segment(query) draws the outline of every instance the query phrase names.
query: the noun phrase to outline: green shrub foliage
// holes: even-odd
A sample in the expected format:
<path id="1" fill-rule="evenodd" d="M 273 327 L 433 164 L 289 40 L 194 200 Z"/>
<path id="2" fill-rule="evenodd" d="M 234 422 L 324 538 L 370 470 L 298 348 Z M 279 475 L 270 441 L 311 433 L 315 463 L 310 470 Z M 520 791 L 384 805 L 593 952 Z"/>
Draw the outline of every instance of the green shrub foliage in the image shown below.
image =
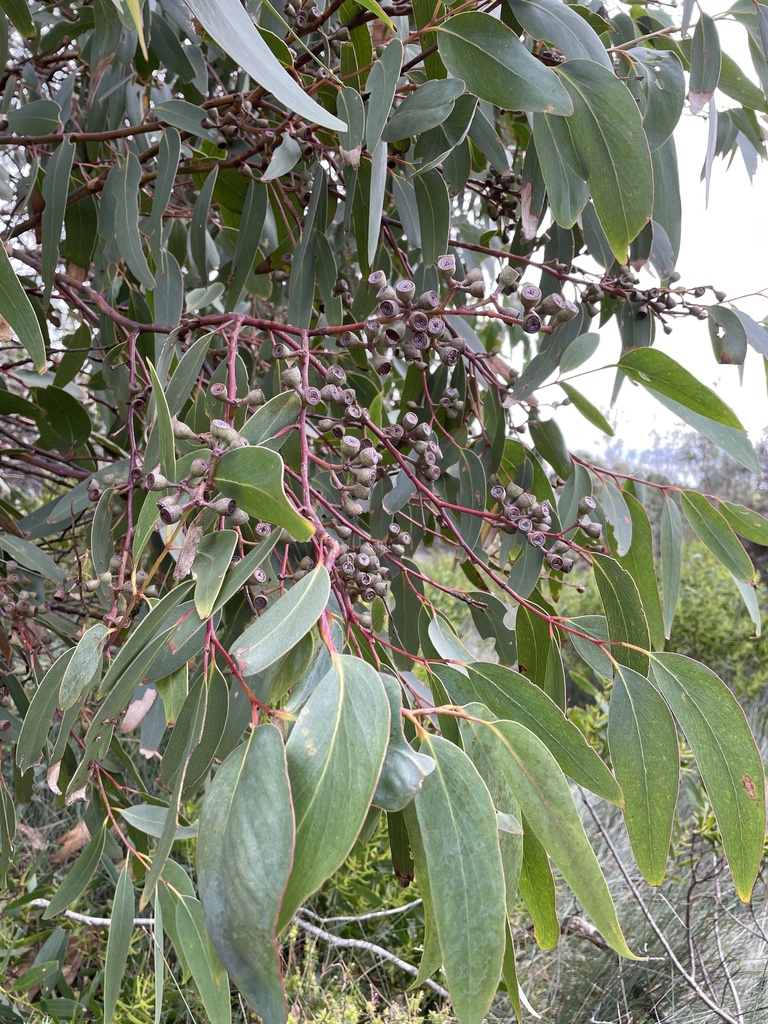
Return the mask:
<path id="1" fill-rule="evenodd" d="M 503 976 L 514 1004 L 518 995 L 507 913 L 523 898 L 544 948 L 558 942 L 552 863 L 613 950 L 633 958 L 575 801 L 574 783 L 623 809 L 639 870 L 655 885 L 663 879 L 678 789 L 680 734 L 699 763 L 738 896 L 748 902 L 762 856 L 765 816 L 763 764 L 739 704 L 708 666 L 664 650 L 680 590 L 682 520 L 733 577 L 756 624 L 754 569 L 739 537 L 765 545 L 768 520 L 736 503 L 658 484 L 661 561 L 656 566 L 643 483 L 575 458 L 552 410 L 565 399 L 606 434 L 606 418 L 579 390 L 578 367 L 599 348 L 616 366 L 615 398 L 628 377 L 754 472 L 757 458 L 734 411 L 653 342 L 682 318 L 701 320 L 719 362 L 742 363 L 748 346 L 768 353 L 768 332 L 711 288 L 679 280 L 680 189 L 673 131 L 686 103 L 714 118 L 722 92 L 728 97 L 707 157 L 762 154 L 766 96 L 720 48 L 714 19 L 674 24 L 665 5 L 607 9 L 548 0 L 510 0 L 496 8 L 355 0 L 318 7 L 221 0 L 97 0 L 56 5 L 0 0 L 0 43 L 7 61 L 2 103 L 2 442 L 5 452 L 0 527 L 4 726 L 17 770 L 0 791 L 2 868 L 12 859 L 15 807 L 26 800 L 32 771 L 66 805 L 88 800 L 91 839 L 60 886 L 50 916 L 78 901 L 110 840 L 127 858 L 116 880 L 102 986 L 106 1024 L 113 1018 L 135 914 L 152 911 L 195 981 L 210 1021 L 229 1021 L 231 982 L 267 1024 L 286 1021 L 280 934 L 385 814 L 397 875 L 417 880 L 425 905 L 421 982 L 441 967 L 461 1024 L 481 1022 Z M 610 758 L 601 759 L 566 713 L 563 645 L 613 684 L 608 727 Z M 449 546 L 466 581 L 449 592 L 467 605 L 495 660 L 478 663 L 430 598 L 425 547 Z M 593 572 L 602 614 L 569 620 L 557 606 L 577 562 Z M 766 85 L 767 8 L 738 2 L 731 14 L 745 29 L 760 80 Z M 174 843 L 197 834 L 196 885 L 173 860 Z M 179 817 L 206 793 L 198 822 Z"/>

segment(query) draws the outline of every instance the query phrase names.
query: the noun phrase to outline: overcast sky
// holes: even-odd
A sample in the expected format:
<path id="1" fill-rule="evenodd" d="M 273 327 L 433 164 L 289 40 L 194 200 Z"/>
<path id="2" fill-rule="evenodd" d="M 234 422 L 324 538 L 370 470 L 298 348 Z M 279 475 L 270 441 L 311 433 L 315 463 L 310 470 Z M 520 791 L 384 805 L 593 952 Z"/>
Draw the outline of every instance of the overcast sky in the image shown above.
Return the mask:
<path id="1" fill-rule="evenodd" d="M 676 132 L 683 209 L 682 246 L 677 266 L 686 287 L 712 284 L 732 298 L 768 288 L 768 167 L 762 163 L 751 182 L 739 153 L 730 167 L 720 157 L 715 160 L 708 203 L 705 207 L 705 186 L 700 177 L 706 150 L 708 126 L 705 115 L 691 116 L 686 105 Z M 768 404 L 763 360 L 750 349 L 740 384 L 738 367 L 718 366 L 711 351 L 707 323 L 681 317 L 669 337 L 658 331 L 654 345 L 669 354 L 711 387 L 736 411 L 754 442 L 768 425 Z M 574 383 L 604 412 L 625 444 L 633 449 L 650 446 L 652 433 L 669 434 L 680 422 L 639 387 L 624 383 L 615 410 L 608 409 L 616 370 L 611 369 L 581 377 Z M 556 415 L 571 447 L 602 452 L 607 439 L 573 409 L 560 409 Z M 724 50 L 737 60 L 747 75 L 752 72 L 743 27 L 719 23 Z M 734 303 L 758 321 L 768 315 L 768 297 L 740 298 Z M 606 343 L 585 368 L 599 367 L 612 358 L 616 348 Z M 719 92 L 716 96 L 719 108 L 731 105 Z M 706 1 L 705 8 L 712 14 L 723 8 Z M 714 302 L 711 291 L 701 302 Z"/>

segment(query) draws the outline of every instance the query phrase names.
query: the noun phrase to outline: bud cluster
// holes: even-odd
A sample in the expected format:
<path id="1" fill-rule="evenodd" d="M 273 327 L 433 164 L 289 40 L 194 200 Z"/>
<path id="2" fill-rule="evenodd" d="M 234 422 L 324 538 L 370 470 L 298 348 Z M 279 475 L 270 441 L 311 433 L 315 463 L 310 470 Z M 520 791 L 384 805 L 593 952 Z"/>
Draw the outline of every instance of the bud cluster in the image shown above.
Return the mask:
<path id="1" fill-rule="evenodd" d="M 513 482 L 507 485 L 497 484 L 491 488 L 491 496 L 494 502 L 501 505 L 501 514 L 500 528 L 507 534 L 520 534 L 528 544 L 543 551 L 546 563 L 550 569 L 570 573 L 574 566 L 574 560 L 564 554 L 570 550 L 570 544 L 566 541 L 556 537 L 547 551 L 545 549 L 552 524 L 552 511 L 549 501 L 545 500 L 540 502 L 534 495 Z"/>

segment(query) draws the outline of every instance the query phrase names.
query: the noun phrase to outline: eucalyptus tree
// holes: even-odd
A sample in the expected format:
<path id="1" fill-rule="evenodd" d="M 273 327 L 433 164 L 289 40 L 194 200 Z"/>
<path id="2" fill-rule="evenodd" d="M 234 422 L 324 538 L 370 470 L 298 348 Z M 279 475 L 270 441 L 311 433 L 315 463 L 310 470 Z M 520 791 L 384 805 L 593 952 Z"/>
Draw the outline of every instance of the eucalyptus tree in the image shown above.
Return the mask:
<path id="1" fill-rule="evenodd" d="M 119 861 L 103 984 L 104 1019 L 113 1019 L 135 912 L 152 907 L 158 944 L 168 940 L 196 982 L 211 1022 L 230 1020 L 230 982 L 268 1024 L 286 1020 L 280 937 L 351 852 L 385 819 L 396 875 L 419 886 L 426 924 L 418 982 L 441 970 L 462 1024 L 481 1021 L 502 979 L 519 1014 L 510 919 L 524 903 L 543 949 L 559 939 L 553 865 L 613 950 L 633 958 L 573 797 L 576 785 L 622 808 L 639 871 L 654 886 L 664 878 L 677 797 L 680 735 L 696 757 L 739 897 L 748 902 L 764 850 L 764 768 L 741 709 L 709 667 L 664 650 L 679 596 L 681 516 L 733 576 L 756 623 L 754 569 L 739 537 L 767 544 L 768 520 L 736 503 L 662 485 L 660 564 L 654 562 L 644 480 L 594 467 L 571 452 L 556 411 L 566 401 L 607 434 L 605 415 L 578 390 L 579 368 L 597 351 L 615 368 L 614 401 L 632 380 L 754 472 L 758 462 L 736 412 L 653 342 L 684 318 L 699 320 L 719 362 L 742 364 L 748 347 L 768 356 L 767 331 L 708 285 L 682 281 L 675 269 L 682 229 L 674 129 L 683 111 L 709 111 L 708 165 L 739 150 L 749 165 L 764 155 L 768 44 L 767 7 L 738 0 L 729 16 L 744 27 L 759 86 L 720 48 L 717 20 L 685 3 L 677 23 L 664 5 L 608 7 L 537 0 L 446 7 L 423 0 L 339 0 L 320 6 L 232 0 L 74 0 L 58 4 L 0 0 L 0 46 L 7 57 L 2 96 L 2 441 L 5 472 L 0 519 L 4 725 L 17 770 L 2 786 L 2 868 L 12 862 L 15 809 L 29 799 L 35 780 L 83 814 L 92 838 L 54 894 L 46 919 L 77 903 L 100 863 Z M 602 759 L 567 714 L 563 645 L 612 684 L 606 757 Z M 466 582 L 450 589 L 494 648 L 493 660 L 479 663 L 433 604 L 423 552 L 436 543 L 452 548 Z M 569 620 L 557 606 L 577 562 L 592 571 L 604 614 Z M 197 835 L 195 880 L 174 860 L 175 845 Z M 203 801 L 198 822 L 183 816 Z"/>

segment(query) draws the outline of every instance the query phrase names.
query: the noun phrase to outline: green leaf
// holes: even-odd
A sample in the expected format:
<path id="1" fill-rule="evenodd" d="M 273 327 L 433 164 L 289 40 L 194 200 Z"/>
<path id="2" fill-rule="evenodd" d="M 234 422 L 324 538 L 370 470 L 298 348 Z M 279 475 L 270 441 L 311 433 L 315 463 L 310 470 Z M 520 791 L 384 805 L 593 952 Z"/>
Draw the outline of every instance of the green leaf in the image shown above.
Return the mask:
<path id="1" fill-rule="evenodd" d="M 68 188 L 75 150 L 71 137 L 66 135 L 48 162 L 42 188 L 42 193 L 45 204 L 42 216 L 42 253 L 41 276 L 44 282 L 43 304 L 47 306 L 50 296 L 56 265 L 58 261 L 61 236 L 64 221 Z"/>
<path id="2" fill-rule="evenodd" d="M 292 865 L 294 846 L 294 822 L 284 745 L 279 731 L 269 723 L 255 728 L 248 741 L 233 752 L 217 772 L 201 810 L 197 855 L 200 898 L 205 916 L 206 929 L 221 962 L 240 991 L 267 1024 L 283 1024 L 287 1019 L 287 1007 L 282 986 L 282 970 L 276 938 L 278 914 Z"/>
<path id="3" fill-rule="evenodd" d="M 487 789 L 471 761 L 458 747 L 441 737 L 427 734 L 421 747 L 436 761 L 436 769 L 427 779 L 413 803 L 423 844 L 444 971 L 451 994 L 454 1011 L 462 1024 L 481 1024 L 495 994 L 501 972 L 505 934 L 505 892 L 495 810 Z"/>
<path id="4" fill-rule="evenodd" d="M 36 370 L 40 373 L 45 372 L 46 362 L 45 343 L 40 325 L 29 300 L 18 278 L 14 272 L 4 247 L 0 246 L 0 293 L 3 297 L 3 317 L 14 332 L 32 360 Z"/>
<path id="5" fill-rule="evenodd" d="M 743 903 L 749 901 L 762 858 L 766 823 L 764 774 L 762 760 L 743 711 L 726 685 L 707 667 L 681 655 L 664 653 L 652 655 L 653 680 L 678 721 L 694 754 L 721 833 L 723 845 L 737 892 Z"/>
<path id="6" fill-rule="evenodd" d="M 296 839 L 293 868 L 281 909 L 278 930 L 288 924 L 297 909 L 346 859 L 362 826 L 374 795 L 386 751 L 390 725 L 389 703 L 379 676 L 373 668 L 357 657 L 334 656 L 332 668 L 317 685 L 299 714 L 286 744 L 286 751 L 296 824 Z"/>
<path id="7" fill-rule="evenodd" d="M 354 1 L 372 13 L 390 29 L 393 33 L 397 31 L 393 22 L 378 3 L 377 0 L 356 0 Z"/>
<path id="8" fill-rule="evenodd" d="M 542 689 L 519 673 L 491 663 L 476 663 L 469 666 L 469 677 L 464 694 L 455 691 L 453 679 L 443 678 L 452 698 L 463 704 L 475 700 L 484 705 L 498 718 L 517 722 L 531 731 L 546 745 L 564 772 L 580 785 L 610 802 L 621 807 L 623 800 L 621 790 L 608 769 L 580 731 Z"/>
<path id="9" fill-rule="evenodd" d="M 67 873 L 60 886 L 43 915 L 43 919 L 47 920 L 56 916 L 74 904 L 80 897 L 85 890 L 100 862 L 106 840 L 106 828 L 102 827 L 96 832 Z"/>
<path id="10" fill-rule="evenodd" d="M 679 594 L 682 565 L 682 525 L 680 512 L 676 504 L 665 492 L 661 528 L 661 562 L 664 632 L 667 639 L 671 636 L 672 627 Z"/>
<path id="11" fill-rule="evenodd" d="M 608 739 L 613 767 L 625 797 L 624 816 L 635 860 L 646 881 L 651 885 L 660 885 L 664 877 L 678 792 L 679 768 L 679 751 L 674 721 L 667 705 L 648 680 L 629 668 L 619 665 L 614 680 L 608 712 Z"/>
<path id="12" fill-rule="evenodd" d="M 575 9 L 557 0 L 509 0 L 509 5 L 518 21 L 533 39 L 550 42 L 569 59 L 581 58 L 594 61 L 613 71 L 610 58 L 597 33 Z"/>
<path id="13" fill-rule="evenodd" d="M 443 960 L 434 908 L 434 901 L 430 887 L 428 865 L 419 822 L 413 801 L 406 806 L 401 815 L 388 817 L 391 846 L 395 840 L 393 824 L 400 816 L 408 828 L 405 837 L 409 857 L 412 856 L 411 873 L 415 878 L 421 895 L 424 914 L 424 937 L 418 975 L 412 987 L 415 988 L 441 968 Z M 393 845 L 393 864 L 397 863 L 395 853 L 400 848 Z"/>
<path id="14" fill-rule="evenodd" d="M 207 110 L 181 99 L 172 99 L 155 105 L 152 110 L 157 121 L 162 122 L 197 137 L 207 139 L 215 144 L 218 139 L 218 129 L 209 127 L 203 128 L 201 122 L 208 117 Z"/>
<path id="15" fill-rule="evenodd" d="M 245 10 L 237 0 L 190 0 L 189 7 L 205 29 L 222 48 L 225 53 L 261 86 L 294 113 L 310 122 L 335 131 L 344 131 L 345 124 L 318 104 L 282 66 L 264 41 Z"/>
<path id="16" fill-rule="evenodd" d="M 201 283 L 205 286 L 209 279 L 209 271 L 206 254 L 207 245 L 206 241 L 207 229 L 211 198 L 216 183 L 219 167 L 215 166 L 207 175 L 203 186 L 199 191 L 193 209 L 189 227 L 189 247 L 194 265 Z"/>
<path id="17" fill-rule="evenodd" d="M 626 493 L 624 497 L 631 518 L 632 528 L 632 542 L 627 553 L 616 558 L 620 565 L 630 573 L 639 592 L 648 625 L 652 648 L 663 649 L 665 635 L 659 591 L 655 570 L 652 532 L 650 523 L 645 508 L 632 494 Z"/>
<path id="18" fill-rule="evenodd" d="M 155 402 L 156 419 L 155 428 L 158 432 L 158 439 L 160 466 L 162 474 L 170 481 L 175 481 L 176 475 L 175 442 L 171 417 L 164 390 L 160 382 L 155 369 L 151 361 L 147 360 L 147 365 L 151 380 L 153 397 Z"/>
<path id="19" fill-rule="evenodd" d="M 688 95 L 691 112 L 695 114 L 699 113 L 713 96 L 720 77 L 722 55 L 716 23 L 711 16 L 701 11 L 694 33 L 691 45 L 689 91 Z"/>
<path id="20" fill-rule="evenodd" d="M 635 348 L 622 357 L 618 366 L 628 377 L 652 391 L 666 396 L 683 405 L 702 416 L 738 430 L 743 430 L 742 424 L 730 408 L 710 389 L 666 354 L 656 348 Z"/>
<path id="21" fill-rule="evenodd" d="M 386 190 L 388 150 L 385 141 L 380 141 L 371 156 L 370 196 L 368 212 L 368 228 L 367 257 L 369 265 L 373 263 L 380 242 L 382 219 Z"/>
<path id="22" fill-rule="evenodd" d="M 198 900 L 181 895 L 176 904 L 176 930 L 182 947 L 184 961 L 191 973 L 202 999 L 208 1021 L 212 1024 L 229 1024 L 231 1017 L 229 983 L 227 975 L 215 953 L 205 927 L 203 908 Z"/>
<path id="23" fill-rule="evenodd" d="M 625 555 L 630 548 L 633 534 L 633 528 L 632 518 L 623 493 L 612 477 L 607 476 L 602 479 L 603 487 L 601 497 L 601 504 L 606 518 L 613 528 L 613 535 L 615 554 L 619 557 Z"/>
<path id="24" fill-rule="evenodd" d="M 557 917 L 555 883 L 546 850 L 540 842 L 532 828 L 523 820 L 523 856 L 519 882 L 521 895 L 533 920 L 535 940 L 541 949 L 548 950 L 556 947 L 560 936 L 560 925 Z"/>
<path id="25" fill-rule="evenodd" d="M 603 433 L 610 437 L 614 436 L 614 430 L 603 414 L 582 394 L 570 385 L 560 380 L 559 385 L 575 408 L 583 415 L 585 419 Z"/>
<path id="26" fill-rule="evenodd" d="M 139 228 L 139 205 L 141 176 L 142 172 L 138 157 L 130 151 L 125 159 L 118 157 L 109 175 L 112 193 L 115 201 L 114 213 L 115 221 L 115 242 L 121 255 L 131 271 L 143 287 L 151 291 L 155 286 L 155 280 L 144 255 Z"/>
<path id="27" fill-rule="evenodd" d="M 234 449 L 225 453 L 217 463 L 213 478 L 223 495 L 234 499 L 239 507 L 251 515 L 284 528 L 298 541 L 307 541 L 313 536 L 315 529 L 311 522 L 298 514 L 288 500 L 284 490 L 283 477 L 284 466 L 280 456 L 264 447 L 251 446 Z"/>
<path id="28" fill-rule="evenodd" d="M 238 562 L 230 567 L 212 610 L 212 615 L 218 611 L 244 586 L 255 570 L 268 558 L 275 546 L 280 536 L 279 531 L 274 531 L 253 548 Z"/>
<path id="29" fill-rule="evenodd" d="M 365 108 L 360 94 L 356 89 L 349 87 L 344 87 L 337 94 L 337 110 L 340 116 L 347 123 L 347 129 L 339 135 L 339 147 L 345 161 L 355 167 L 359 166 L 365 127 Z"/>
<path id="30" fill-rule="evenodd" d="M 426 266 L 432 266 L 447 249 L 450 225 L 450 200 L 444 178 L 438 171 L 432 170 L 415 177 L 414 184 L 421 236 L 423 261 Z"/>
<path id="31" fill-rule="evenodd" d="M 681 491 L 682 509 L 691 528 L 717 559 L 739 580 L 746 581 L 754 578 L 755 570 L 749 557 L 723 515 L 713 507 L 703 495 L 692 491 Z"/>
<path id="32" fill-rule="evenodd" d="M 265 611 L 232 645 L 231 652 L 237 663 L 239 671 L 245 676 L 254 675 L 271 665 L 289 651 L 300 638 L 312 628 L 326 608 L 330 594 L 330 577 L 324 566 L 318 565 L 281 597 L 274 601 Z"/>
<path id="33" fill-rule="evenodd" d="M 768 546 L 768 518 L 742 505 L 729 502 L 722 499 L 718 499 L 719 510 L 732 528 L 734 532 L 760 545 Z"/>
<path id="34" fill-rule="evenodd" d="M 29 5 L 23 0 L 2 0 L 0 7 L 7 16 L 23 38 L 29 38 L 35 35 L 35 27 L 32 19 Z"/>
<path id="35" fill-rule="evenodd" d="M 679 120 L 685 100 L 685 77 L 683 67 L 677 54 L 671 51 L 651 49 L 641 45 L 624 52 L 624 56 L 635 63 L 633 70 L 638 80 L 630 78 L 629 87 L 638 101 L 646 135 L 652 152 L 659 149 L 670 137 Z"/>
<path id="36" fill-rule="evenodd" d="M 262 445 L 276 450 L 287 436 L 286 429 L 298 422 L 301 406 L 301 400 L 295 391 L 285 391 L 276 395 L 257 410 L 246 422 L 239 433 L 248 440 L 251 445 Z"/>
<path id="37" fill-rule="evenodd" d="M 65 575 L 63 571 L 47 553 L 28 541 L 22 539 L 11 534 L 0 532 L 0 548 L 5 552 L 6 556 L 16 561 L 25 568 L 44 577 L 58 586 L 62 585 L 65 579 Z"/>
<path id="38" fill-rule="evenodd" d="M 395 37 L 389 41 L 380 57 L 374 64 L 369 74 L 366 85 L 368 96 L 365 132 L 366 147 L 371 154 L 375 150 L 390 112 L 400 74 L 403 57 L 403 46 L 401 41 Z"/>
<path id="39" fill-rule="evenodd" d="M 23 721 L 16 747 L 16 763 L 22 775 L 32 765 L 39 763 L 44 750 L 49 730 L 54 719 L 58 702 L 60 686 L 66 670 L 76 651 L 72 648 L 60 656 L 47 671 L 39 683 Z"/>
<path id="40" fill-rule="evenodd" d="M 59 104 L 52 100 L 36 99 L 8 111 L 7 116 L 9 131 L 19 135 L 31 135 L 54 134 L 59 132 L 61 128 L 61 118 L 62 112 Z"/>
<path id="41" fill-rule="evenodd" d="M 538 454 L 550 464 L 557 474 L 564 478 L 570 477 L 572 470 L 572 464 L 565 440 L 560 427 L 554 419 L 537 419 L 529 421 L 530 432 Z"/>
<path id="42" fill-rule="evenodd" d="M 472 761 L 487 787 L 497 814 L 498 836 L 505 882 L 506 906 L 508 919 L 513 917 L 517 908 L 519 882 L 523 855 L 523 831 L 520 823 L 521 813 L 517 798 L 500 766 L 488 757 L 488 751 L 475 743 L 474 734 L 465 721 L 459 720 L 462 744 L 467 755 Z M 494 718 L 483 704 L 471 704 L 466 709 L 468 714 L 490 722 Z"/>
<path id="43" fill-rule="evenodd" d="M 649 149 L 636 102 L 624 84 L 607 68 L 588 60 L 568 60 L 557 68 L 557 74 L 573 99 L 574 111 L 567 123 L 579 162 L 579 167 L 588 183 L 598 217 L 611 247 L 620 263 L 626 262 L 629 244 L 651 218 L 653 201 L 653 179 Z"/>
<path id="44" fill-rule="evenodd" d="M 133 885 L 128 869 L 127 860 L 117 881 L 111 916 L 111 923 L 107 945 L 104 972 L 104 1023 L 109 1024 L 113 1018 L 124 979 L 124 974 L 130 946 L 135 908 Z"/>
<path id="45" fill-rule="evenodd" d="M 65 671 L 60 686 L 59 704 L 63 711 L 76 704 L 79 700 L 93 684 L 101 670 L 105 642 L 110 633 L 109 628 L 102 623 L 97 623 L 85 632 L 74 650 L 74 654 Z"/>
<path id="46" fill-rule="evenodd" d="M 220 530 L 212 534 L 205 534 L 199 544 L 193 565 L 193 569 L 197 577 L 194 596 L 196 610 L 201 619 L 206 619 L 212 614 L 231 561 L 239 537 L 235 530 Z"/>
<path id="47" fill-rule="evenodd" d="M 146 834 L 160 839 L 166 827 L 169 813 L 169 807 L 141 803 L 120 809 L 120 815 L 133 827 Z M 175 826 L 174 841 L 195 838 L 198 834 L 198 824 L 188 826 Z"/>
<path id="48" fill-rule="evenodd" d="M 386 142 L 395 142 L 426 131 L 439 125 L 448 117 L 452 110 L 456 99 L 464 92 L 464 82 L 456 79 L 443 79 L 424 82 L 400 103 L 382 132 L 380 137 Z"/>
<path id="49" fill-rule="evenodd" d="M 465 82 L 470 92 L 503 108 L 522 111 L 540 111 L 555 115 L 570 115 L 573 110 L 572 102 L 552 71 L 534 58 L 512 31 L 500 21 L 483 12 L 468 12 L 453 16 L 438 29 L 438 45 L 440 56 L 451 74 Z"/>
<path id="50" fill-rule="evenodd" d="M 384 761 L 373 798 L 373 804 L 389 812 L 402 810 L 421 789 L 424 779 L 436 768 L 433 759 L 414 750 L 406 739 L 403 730 L 402 707 L 402 693 L 399 682 L 391 675 L 383 672 L 380 677 L 390 705 L 390 733 Z"/>
<path id="51" fill-rule="evenodd" d="M 601 554 L 595 554 L 592 559 L 595 578 L 606 615 L 609 636 L 611 641 L 610 652 L 615 661 L 628 666 L 643 675 L 648 671 L 648 656 L 645 652 L 650 649 L 650 636 L 646 617 L 639 592 L 632 576 L 613 559 Z M 621 644 L 627 643 L 641 649 L 636 650 Z"/>
<path id="52" fill-rule="evenodd" d="M 533 114 L 533 141 L 540 165 L 552 214 L 557 224 L 565 228 L 573 227 L 589 199 L 589 190 L 568 124 L 564 119 L 540 114 Z"/>
<path id="53" fill-rule="evenodd" d="M 268 191 L 264 185 L 253 179 L 249 183 L 245 199 L 231 267 L 231 276 L 227 296 L 227 309 L 234 309 L 241 300 L 260 249 L 264 225 L 266 220 Z M 243 226 L 247 226 L 247 230 L 243 230 Z"/>
<path id="54" fill-rule="evenodd" d="M 545 745 L 530 731 L 518 723 L 501 721 L 494 723 L 473 722 L 469 724 L 479 745 L 487 749 L 503 768 L 510 785 L 518 798 L 525 818 L 574 893 L 612 948 L 629 959 L 636 959 L 628 947 L 620 928 L 607 884 L 585 832 L 568 784 L 557 763 Z"/>

